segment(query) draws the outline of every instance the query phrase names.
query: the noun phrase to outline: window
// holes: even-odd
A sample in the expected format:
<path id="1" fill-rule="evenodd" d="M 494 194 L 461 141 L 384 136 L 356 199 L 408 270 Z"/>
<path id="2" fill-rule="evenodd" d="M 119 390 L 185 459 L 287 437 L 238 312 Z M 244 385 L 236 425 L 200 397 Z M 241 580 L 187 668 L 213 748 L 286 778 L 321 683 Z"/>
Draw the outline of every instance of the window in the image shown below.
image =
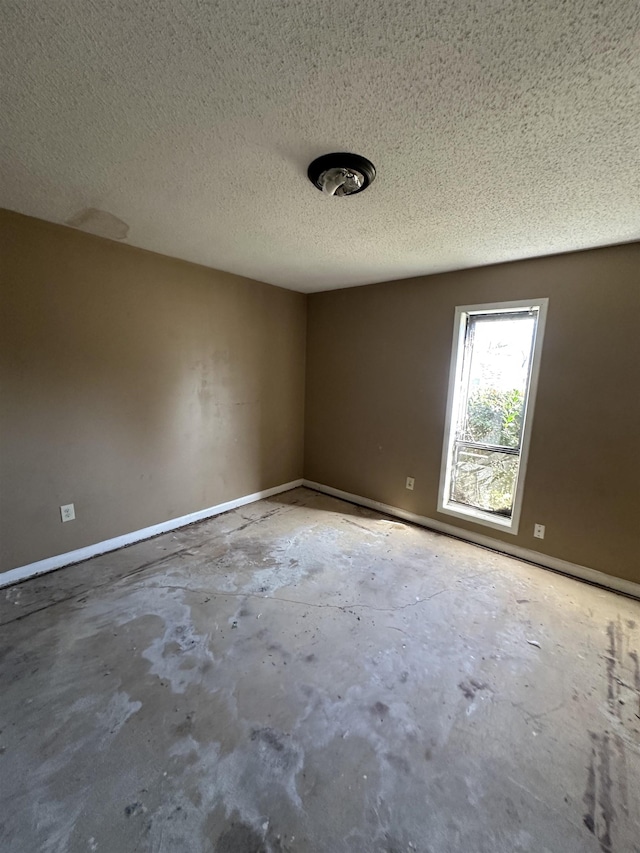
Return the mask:
<path id="1" fill-rule="evenodd" d="M 452 360 L 438 507 L 438 511 L 517 534 L 523 493 L 525 472 L 548 299 L 456 308 Z"/>

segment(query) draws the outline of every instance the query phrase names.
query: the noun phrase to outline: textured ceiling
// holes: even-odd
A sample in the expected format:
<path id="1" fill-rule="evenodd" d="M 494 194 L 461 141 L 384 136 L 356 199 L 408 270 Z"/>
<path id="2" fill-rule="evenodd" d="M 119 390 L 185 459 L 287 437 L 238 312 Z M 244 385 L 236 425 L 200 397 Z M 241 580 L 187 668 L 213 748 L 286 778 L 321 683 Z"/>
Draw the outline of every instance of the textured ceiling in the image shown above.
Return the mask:
<path id="1" fill-rule="evenodd" d="M 640 4 L 635 0 L 393 0 L 217 0 L 121 0 L 1 0 L 0 88 L 1 206 L 56 222 L 108 224 L 109 234 L 134 245 L 303 291 L 321 290 L 637 239 L 640 235 Z M 305 168 L 314 157 L 333 150 L 351 150 L 371 158 L 379 177 L 365 193 L 343 199 L 325 197 L 308 182 Z"/>

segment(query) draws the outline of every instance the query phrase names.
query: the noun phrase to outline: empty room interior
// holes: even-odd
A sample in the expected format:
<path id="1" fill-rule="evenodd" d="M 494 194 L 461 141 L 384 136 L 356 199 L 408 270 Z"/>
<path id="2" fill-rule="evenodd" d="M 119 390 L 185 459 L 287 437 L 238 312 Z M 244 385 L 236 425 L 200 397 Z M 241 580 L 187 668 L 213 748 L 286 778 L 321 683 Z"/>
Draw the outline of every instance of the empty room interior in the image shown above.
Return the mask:
<path id="1" fill-rule="evenodd" d="M 0 2 L 0 851 L 23 853 L 640 853 L 640 6 L 632 0 L 437 2 L 201 0 Z"/>

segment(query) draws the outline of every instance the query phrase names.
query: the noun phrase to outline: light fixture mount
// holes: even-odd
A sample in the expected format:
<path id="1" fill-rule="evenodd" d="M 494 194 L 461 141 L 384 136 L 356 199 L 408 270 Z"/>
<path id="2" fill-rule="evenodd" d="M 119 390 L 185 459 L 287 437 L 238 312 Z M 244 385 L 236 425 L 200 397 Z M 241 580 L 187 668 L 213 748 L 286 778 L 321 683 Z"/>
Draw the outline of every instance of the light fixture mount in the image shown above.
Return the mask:
<path id="1" fill-rule="evenodd" d="M 316 159 L 309 165 L 307 174 L 310 181 L 320 190 L 327 195 L 339 197 L 353 195 L 363 191 L 372 183 L 376 176 L 375 166 L 367 159 L 359 155 L 346 152 L 337 152 L 324 155 Z"/>

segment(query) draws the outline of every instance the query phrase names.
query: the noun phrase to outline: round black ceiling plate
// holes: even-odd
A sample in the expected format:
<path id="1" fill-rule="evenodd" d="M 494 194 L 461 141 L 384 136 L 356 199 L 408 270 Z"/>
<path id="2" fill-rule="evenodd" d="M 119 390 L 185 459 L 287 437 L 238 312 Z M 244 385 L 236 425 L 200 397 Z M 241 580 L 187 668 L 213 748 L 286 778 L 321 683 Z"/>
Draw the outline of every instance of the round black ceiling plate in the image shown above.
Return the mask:
<path id="1" fill-rule="evenodd" d="M 375 166 L 367 159 L 359 155 L 346 152 L 337 152 L 320 156 L 309 165 L 307 174 L 309 179 L 318 189 L 322 191 L 322 187 L 319 182 L 320 177 L 327 171 L 334 168 L 352 170 L 361 174 L 364 179 L 362 186 L 356 190 L 352 191 L 349 195 L 354 195 L 364 190 L 372 183 L 376 176 Z"/>

